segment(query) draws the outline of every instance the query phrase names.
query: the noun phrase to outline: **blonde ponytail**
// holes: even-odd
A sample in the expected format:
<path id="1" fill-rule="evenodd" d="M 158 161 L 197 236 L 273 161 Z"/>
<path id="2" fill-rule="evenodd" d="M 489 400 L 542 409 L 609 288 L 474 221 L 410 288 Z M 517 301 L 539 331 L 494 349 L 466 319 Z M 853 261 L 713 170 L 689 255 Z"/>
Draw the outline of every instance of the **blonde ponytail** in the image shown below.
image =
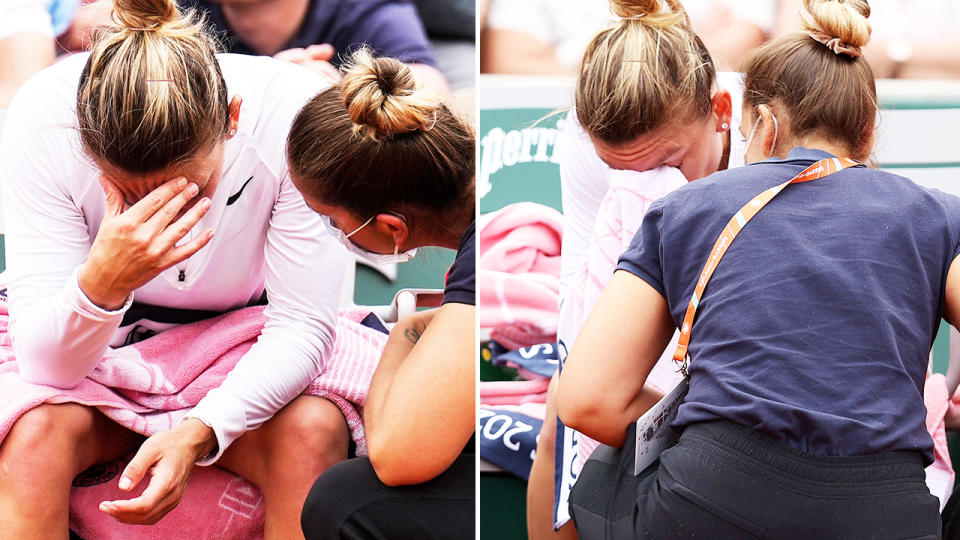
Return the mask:
<path id="1" fill-rule="evenodd" d="M 644 24 L 656 28 L 669 28 L 682 21 L 689 23 L 689 19 L 683 7 L 675 0 L 668 0 L 664 2 L 659 0 L 610 0 L 611 11 L 624 21 L 640 21 Z"/>

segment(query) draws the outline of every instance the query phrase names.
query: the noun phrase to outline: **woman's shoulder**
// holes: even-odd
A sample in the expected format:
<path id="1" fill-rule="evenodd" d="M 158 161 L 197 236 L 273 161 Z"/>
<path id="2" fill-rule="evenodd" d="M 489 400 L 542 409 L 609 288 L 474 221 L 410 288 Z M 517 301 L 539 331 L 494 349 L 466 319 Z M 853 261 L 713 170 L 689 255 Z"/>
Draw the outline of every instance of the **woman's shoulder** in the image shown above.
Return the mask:
<path id="1" fill-rule="evenodd" d="M 865 168 L 859 171 L 860 175 L 872 181 L 873 188 L 880 191 L 885 199 L 905 209 L 911 206 L 915 206 L 917 210 L 934 207 L 939 207 L 950 217 L 956 216 L 960 219 L 960 196 L 921 184 L 910 178 L 881 169 Z"/>

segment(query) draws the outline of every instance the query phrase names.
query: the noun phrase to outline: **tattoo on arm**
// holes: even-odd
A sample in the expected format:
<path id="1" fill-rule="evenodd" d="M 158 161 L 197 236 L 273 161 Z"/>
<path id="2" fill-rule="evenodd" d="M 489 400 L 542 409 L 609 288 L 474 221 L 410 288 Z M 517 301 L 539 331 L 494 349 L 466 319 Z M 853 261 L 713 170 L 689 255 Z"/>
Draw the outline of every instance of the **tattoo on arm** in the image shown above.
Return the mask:
<path id="1" fill-rule="evenodd" d="M 421 334 L 418 330 L 410 328 L 404 330 L 404 335 L 405 337 L 410 343 L 415 344 L 420 340 Z"/>

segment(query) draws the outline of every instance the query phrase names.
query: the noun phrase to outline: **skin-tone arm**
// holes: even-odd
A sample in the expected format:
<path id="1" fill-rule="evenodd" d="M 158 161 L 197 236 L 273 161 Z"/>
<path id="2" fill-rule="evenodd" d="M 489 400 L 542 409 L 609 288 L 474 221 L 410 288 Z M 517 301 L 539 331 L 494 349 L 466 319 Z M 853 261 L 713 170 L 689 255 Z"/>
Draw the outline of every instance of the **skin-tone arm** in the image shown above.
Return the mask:
<path id="1" fill-rule="evenodd" d="M 0 58 L 4 59 L 0 64 L 0 109 L 7 109 L 11 99 L 18 88 L 35 73 L 52 64 L 55 58 L 54 40 L 50 37 L 39 33 L 27 32 L 19 32 L 6 37 L 0 40 Z"/>
<path id="2" fill-rule="evenodd" d="M 704 28 L 698 29 L 698 32 L 717 64 L 717 71 L 738 71 L 742 60 L 750 50 L 763 44 L 767 37 L 762 29 L 749 21 L 734 19 L 728 15 L 719 19 L 714 19 Z"/>
<path id="3" fill-rule="evenodd" d="M 312 70 L 324 77 L 332 84 L 340 80 L 342 76 L 340 72 L 330 61 L 334 57 L 335 51 L 331 44 L 319 44 L 303 48 L 289 49 L 281 51 L 274 55 L 275 59 L 292 62 Z M 424 86 L 433 90 L 443 99 L 449 102 L 452 97 L 451 90 L 443 74 L 435 68 L 425 64 L 413 63 L 407 65 L 416 73 L 418 78 Z"/>
<path id="4" fill-rule="evenodd" d="M 336 52 L 331 44 L 318 44 L 303 48 L 296 48 L 283 50 L 275 54 L 273 58 L 298 64 L 316 72 L 328 80 L 331 84 L 341 80 L 341 74 L 337 68 L 333 66 L 330 62 Z"/>
<path id="5" fill-rule="evenodd" d="M 960 328 L 960 256 L 952 262 L 947 274 L 945 290 L 944 317 L 948 322 L 956 328 Z M 950 362 L 946 376 L 948 395 L 954 395 L 960 382 L 960 357 L 951 354 Z"/>
<path id="6" fill-rule="evenodd" d="M 483 30 L 481 54 L 481 73 L 504 73 L 538 75 L 552 75 L 573 74 L 574 70 L 560 62 L 553 47 L 526 33 L 510 30 L 497 30 L 488 28 Z"/>
<path id="7" fill-rule="evenodd" d="M 644 386 L 645 381 L 675 330 L 665 299 L 645 281 L 625 271 L 617 271 L 608 283 L 584 325 L 564 365 L 557 390 L 557 413 L 564 424 L 610 446 L 619 447 L 623 445 L 626 428 L 660 399 L 662 394 Z"/>
<path id="8" fill-rule="evenodd" d="M 411 63 L 407 64 L 415 74 L 424 87 L 432 90 L 445 102 L 449 103 L 452 99 L 452 93 L 448 83 L 444 75 L 437 69 L 426 64 L 416 63 Z"/>
<path id="9" fill-rule="evenodd" d="M 370 461 L 381 481 L 388 486 L 410 485 L 428 481 L 445 471 L 457 457 L 475 429 L 475 415 L 474 306 L 450 302 L 435 310 L 416 313 L 400 321 L 392 330 L 379 365 L 373 377 L 364 411 L 364 421 Z"/>

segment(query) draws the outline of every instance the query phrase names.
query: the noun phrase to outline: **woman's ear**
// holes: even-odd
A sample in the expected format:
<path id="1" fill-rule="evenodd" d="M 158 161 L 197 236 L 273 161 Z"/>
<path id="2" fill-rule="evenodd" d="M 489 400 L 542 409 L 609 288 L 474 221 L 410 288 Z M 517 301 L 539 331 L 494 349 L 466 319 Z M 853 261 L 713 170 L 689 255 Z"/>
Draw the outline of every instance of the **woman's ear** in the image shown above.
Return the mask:
<path id="1" fill-rule="evenodd" d="M 780 132 L 779 122 L 770 106 L 766 104 L 760 104 L 757 109 L 761 120 L 757 136 L 760 141 L 760 149 L 762 154 L 765 158 L 770 157 L 775 155 L 777 142 L 781 135 Z"/>
<path id="2" fill-rule="evenodd" d="M 241 108 L 242 104 L 242 98 L 235 95 L 231 100 L 228 106 L 228 126 L 227 139 L 232 138 L 236 133 L 238 128 Z"/>
<path id="3" fill-rule="evenodd" d="M 398 215 L 390 213 L 382 213 L 377 215 L 374 221 L 374 225 L 379 233 L 390 236 L 393 240 L 394 244 L 398 247 L 400 251 L 404 251 L 403 245 L 409 237 L 409 231 L 406 219 Z"/>
<path id="4" fill-rule="evenodd" d="M 722 89 L 718 89 L 711 98 L 712 111 L 716 127 L 716 132 L 725 132 L 730 130 L 732 114 L 732 99 L 729 91 Z"/>

